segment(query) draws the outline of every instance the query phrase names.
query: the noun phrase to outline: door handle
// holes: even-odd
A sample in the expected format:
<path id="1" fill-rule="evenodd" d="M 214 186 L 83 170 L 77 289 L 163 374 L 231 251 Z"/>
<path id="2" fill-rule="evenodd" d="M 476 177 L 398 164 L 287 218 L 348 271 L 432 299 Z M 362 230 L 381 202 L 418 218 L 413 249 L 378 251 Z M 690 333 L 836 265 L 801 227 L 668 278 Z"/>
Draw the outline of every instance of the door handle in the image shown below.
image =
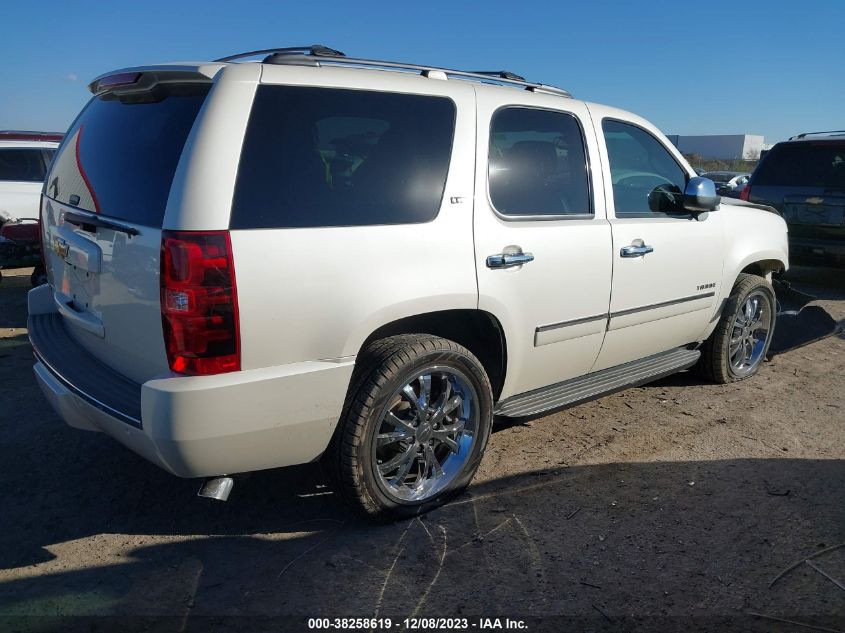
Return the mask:
<path id="1" fill-rule="evenodd" d="M 620 252 L 620 256 L 624 258 L 630 258 L 643 256 L 654 251 L 653 246 L 645 245 L 642 239 L 635 239 L 631 245 L 623 247 Z"/>
<path id="2" fill-rule="evenodd" d="M 533 254 L 529 253 L 518 252 L 516 253 L 503 253 L 487 256 L 486 261 L 487 267 L 493 269 L 501 269 L 515 267 L 535 260 Z"/>

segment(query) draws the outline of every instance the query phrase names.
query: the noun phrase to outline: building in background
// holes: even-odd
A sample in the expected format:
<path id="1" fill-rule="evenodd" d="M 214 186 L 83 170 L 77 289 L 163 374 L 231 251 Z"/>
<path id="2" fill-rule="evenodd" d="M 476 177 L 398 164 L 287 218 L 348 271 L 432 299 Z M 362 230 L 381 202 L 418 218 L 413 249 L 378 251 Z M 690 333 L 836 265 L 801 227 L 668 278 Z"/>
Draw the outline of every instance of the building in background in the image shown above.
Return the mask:
<path id="1" fill-rule="evenodd" d="M 764 142 L 764 137 L 760 135 L 737 134 L 739 135 L 667 135 L 671 142 L 685 155 L 696 155 L 704 159 L 733 160 L 756 160 L 760 158 L 761 152 L 769 147 Z"/>

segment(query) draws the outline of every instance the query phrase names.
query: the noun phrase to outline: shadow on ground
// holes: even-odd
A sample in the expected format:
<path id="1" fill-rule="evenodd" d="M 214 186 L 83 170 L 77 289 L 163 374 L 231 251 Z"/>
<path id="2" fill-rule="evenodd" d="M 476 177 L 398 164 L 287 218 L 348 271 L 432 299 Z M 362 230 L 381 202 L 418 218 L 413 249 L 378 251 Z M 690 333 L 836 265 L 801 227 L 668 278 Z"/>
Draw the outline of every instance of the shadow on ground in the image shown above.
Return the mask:
<path id="1" fill-rule="evenodd" d="M 793 562 L 845 541 L 845 465 L 839 460 L 734 460 L 697 462 L 607 464 L 528 473 L 474 485 L 464 497 L 420 519 L 375 527 L 351 515 L 326 489 L 319 469 L 309 467 L 254 474 L 225 505 L 194 497 L 195 482 L 175 480 L 103 438 L 78 434 L 59 438 L 55 455 L 20 471 L 2 473 L 6 483 L 0 555 L 4 567 L 31 565 L 84 539 L 83 548 L 96 547 L 96 534 L 126 534 L 121 558 L 104 558 L 103 564 L 24 577 L 0 584 L 0 615 L 97 615 L 312 616 L 513 615 L 569 614 L 607 625 L 635 614 L 644 621 L 674 617 L 735 618 L 753 612 L 827 625 L 843 617 L 842 591 L 812 568 L 801 565 L 769 588 L 770 581 Z M 845 548 L 821 555 L 814 561 L 837 578 L 845 577 Z"/>
<path id="2" fill-rule="evenodd" d="M 0 290 L 0 328 L 25 328 L 27 319 L 27 309 L 26 296 L 31 287 L 27 281 L 26 285 L 16 283 L 18 278 L 4 278 Z"/>

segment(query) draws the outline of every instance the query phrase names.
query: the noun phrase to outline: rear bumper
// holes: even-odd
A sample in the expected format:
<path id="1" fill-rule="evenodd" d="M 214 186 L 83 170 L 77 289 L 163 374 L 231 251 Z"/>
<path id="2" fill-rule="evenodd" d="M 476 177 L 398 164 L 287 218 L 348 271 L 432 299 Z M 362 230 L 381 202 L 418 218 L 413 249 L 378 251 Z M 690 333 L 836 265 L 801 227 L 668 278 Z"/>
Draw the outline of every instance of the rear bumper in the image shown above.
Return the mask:
<path id="1" fill-rule="evenodd" d="M 839 240 L 831 240 L 814 238 L 796 237 L 790 234 L 789 241 L 790 255 L 796 257 L 831 258 L 836 259 L 845 258 L 845 239 Z"/>
<path id="2" fill-rule="evenodd" d="M 36 356 L 35 375 L 44 395 L 63 419 L 72 427 L 105 432 L 138 454 L 179 477 L 201 477 L 265 469 L 309 462 L 319 457 L 326 448 L 339 418 L 354 364 L 353 358 L 330 361 L 314 361 L 205 377 L 166 376 L 138 385 L 115 373 L 92 358 L 65 333 L 60 314 L 33 315 L 29 320 L 30 336 Z M 48 333 L 53 342 L 44 342 Z"/>

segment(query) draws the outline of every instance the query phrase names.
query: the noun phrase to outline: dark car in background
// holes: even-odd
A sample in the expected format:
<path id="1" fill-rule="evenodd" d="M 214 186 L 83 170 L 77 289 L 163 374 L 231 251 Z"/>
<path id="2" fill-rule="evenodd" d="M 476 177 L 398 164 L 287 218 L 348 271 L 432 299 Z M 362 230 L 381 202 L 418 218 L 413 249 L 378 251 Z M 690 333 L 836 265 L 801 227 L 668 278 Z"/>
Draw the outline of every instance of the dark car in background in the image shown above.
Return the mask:
<path id="1" fill-rule="evenodd" d="M 773 206 L 782 214 L 788 224 L 790 256 L 799 259 L 820 259 L 841 263 L 845 262 L 845 130 L 835 132 L 803 133 L 775 145 L 761 161 L 741 195 L 742 200 Z"/>

